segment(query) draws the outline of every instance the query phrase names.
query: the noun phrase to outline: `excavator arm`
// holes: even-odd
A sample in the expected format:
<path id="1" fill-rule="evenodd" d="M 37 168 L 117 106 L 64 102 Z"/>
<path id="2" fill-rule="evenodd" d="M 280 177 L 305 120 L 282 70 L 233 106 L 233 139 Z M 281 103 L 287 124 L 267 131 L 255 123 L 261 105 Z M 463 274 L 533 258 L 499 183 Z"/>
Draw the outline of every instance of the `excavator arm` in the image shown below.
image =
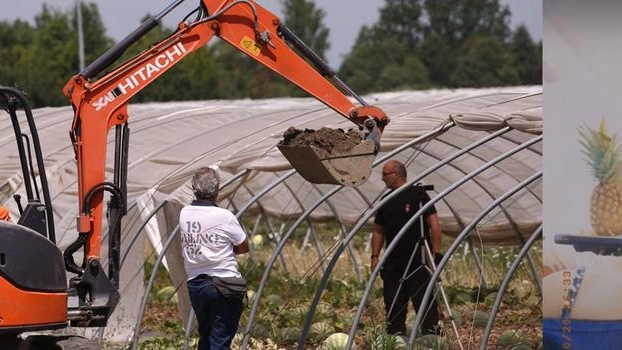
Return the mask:
<path id="1" fill-rule="evenodd" d="M 127 49 L 157 25 L 160 20 L 184 0 L 177 0 L 158 15 L 149 19 L 78 74 L 72 77 L 62 90 L 70 100 L 74 110 L 74 117 L 70 134 L 77 160 L 79 208 L 78 228 L 79 238 L 64 251 L 66 269 L 79 275 L 71 287 L 80 301 L 73 317 L 77 326 L 101 326 L 116 306 L 119 271 L 119 243 L 120 219 L 125 213 L 125 182 L 127 163 L 128 126 L 128 103 L 131 98 L 191 53 L 203 47 L 214 37 L 220 38 L 258 62 L 287 79 L 359 127 L 365 134 L 359 149 L 332 159 L 320 151 L 307 147 L 282 145 L 281 151 L 303 177 L 312 182 L 357 185 L 365 181 L 371 169 L 371 163 L 377 151 L 381 132 L 390 120 L 381 109 L 368 105 L 337 77 L 333 71 L 286 27 L 279 18 L 252 0 L 202 0 L 193 23 L 182 21 L 175 32 L 135 57 L 110 70 L 109 69 Z M 109 248 L 109 280 L 105 276 L 100 265 L 104 192 L 111 192 Z M 106 156 L 108 133 L 116 128 L 117 141 L 114 182 L 106 182 Z M 80 266 L 73 261 L 73 254 L 83 246 L 85 251 L 83 262 Z M 351 167 L 364 174 L 351 179 L 346 175 Z M 365 165 L 348 159 L 357 157 L 365 160 Z"/>

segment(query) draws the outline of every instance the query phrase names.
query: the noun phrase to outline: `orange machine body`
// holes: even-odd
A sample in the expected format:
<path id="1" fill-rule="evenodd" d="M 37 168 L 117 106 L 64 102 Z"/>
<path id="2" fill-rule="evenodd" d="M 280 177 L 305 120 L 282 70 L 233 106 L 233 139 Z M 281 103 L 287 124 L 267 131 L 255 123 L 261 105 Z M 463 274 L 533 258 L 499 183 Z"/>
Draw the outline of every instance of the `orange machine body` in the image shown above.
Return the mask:
<path id="1" fill-rule="evenodd" d="M 0 279 L 0 289 L 2 293 L 0 300 L 0 327 L 7 329 L 18 329 L 23 332 L 25 328 L 31 331 L 41 329 L 62 328 L 67 325 L 67 293 L 61 292 L 53 293 L 47 292 L 25 291 L 11 284 L 6 279 Z"/>
<path id="2" fill-rule="evenodd" d="M 157 16 L 148 19 L 135 30 L 79 73 L 69 79 L 63 90 L 73 108 L 74 116 L 70 135 L 77 161 L 79 214 L 77 220 L 78 239 L 60 253 L 53 239 L 47 240 L 44 235 L 33 236 L 32 232 L 22 235 L 21 229 L 10 229 L 7 235 L 0 226 L 0 261 L 6 253 L 9 269 L 0 265 L 0 332 L 22 326 L 25 331 L 31 327 L 51 329 L 65 325 L 68 319 L 72 325 L 84 327 L 104 327 L 118 300 L 119 260 L 120 243 L 119 236 L 121 218 L 125 215 L 125 193 L 127 165 L 128 105 L 131 98 L 191 53 L 203 47 L 215 36 L 221 39 L 299 87 L 362 129 L 366 127 L 376 143 L 389 120 L 381 109 L 367 104 L 334 75 L 332 71 L 284 25 L 279 18 L 252 0 L 202 0 L 197 12 L 199 16 L 192 22 L 182 21 L 176 31 L 133 58 L 111 69 L 110 68 L 125 51 L 159 23 L 162 17 L 170 12 L 171 6 Z M 108 273 L 104 273 L 100 264 L 104 210 L 104 190 L 113 193 L 113 205 L 108 207 L 109 234 Z M 114 183 L 106 181 L 106 168 L 108 135 L 112 128 L 117 128 L 117 150 L 115 154 Z M 79 249 L 83 249 L 82 261 L 77 265 L 73 260 L 73 254 Z M 38 254 L 27 249 L 36 250 L 45 245 L 46 254 Z M 67 285 L 66 270 L 76 274 Z M 37 283 L 33 284 L 26 277 L 38 275 Z M 6 247 L 19 247 L 13 254 Z M 27 270 L 20 269 L 21 264 L 30 264 Z M 173 7 L 184 0 L 176 0 Z"/>
<path id="3" fill-rule="evenodd" d="M 279 34 L 281 19 L 253 1 L 237 2 L 233 0 L 202 0 L 211 17 L 188 25 L 182 22 L 177 31 L 138 56 L 132 59 L 95 81 L 81 74 L 75 76 L 65 85 L 64 92 L 70 99 L 75 111 L 72 133 L 78 161 L 79 198 L 84 198 L 86 191 L 105 181 L 105 171 L 107 136 L 113 126 L 128 122 L 127 105 L 132 97 L 188 55 L 202 47 L 216 36 L 290 81 L 354 123 L 361 126 L 369 117 L 377 121 L 380 131 L 389 122 L 383 110 L 372 106 L 357 106 L 351 99 L 295 52 Z M 79 232 L 90 232 L 90 237 L 86 246 L 86 259 L 99 258 L 100 252 L 103 195 L 93 196 L 89 212 L 85 212 L 82 199 L 80 203 L 80 211 L 84 216 Z"/>

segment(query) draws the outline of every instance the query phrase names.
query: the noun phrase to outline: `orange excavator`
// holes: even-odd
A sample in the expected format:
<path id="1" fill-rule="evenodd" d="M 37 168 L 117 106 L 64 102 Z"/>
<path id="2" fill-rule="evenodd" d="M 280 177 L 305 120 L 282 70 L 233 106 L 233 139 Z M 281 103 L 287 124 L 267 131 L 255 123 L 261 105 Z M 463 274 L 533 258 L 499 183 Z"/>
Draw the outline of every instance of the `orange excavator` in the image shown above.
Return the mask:
<path id="1" fill-rule="evenodd" d="M 281 76 L 287 79 L 353 123 L 361 131 L 362 141 L 352 149 L 338 154 L 330 154 L 313 146 L 279 144 L 279 149 L 301 176 L 311 182 L 356 186 L 368 179 L 383 129 L 390 121 L 381 109 L 368 105 L 337 77 L 332 69 L 273 14 L 252 0 L 202 0 L 196 10 L 185 18 L 196 17 L 193 21 L 183 20 L 175 32 L 136 56 L 115 67 L 113 65 L 129 47 L 139 40 L 184 0 L 177 0 L 157 15 L 150 18 L 79 73 L 70 79 L 63 90 L 73 106 L 74 116 L 70 136 L 77 160 L 79 212 L 77 220 L 77 239 L 62 251 L 56 245 L 47 184 L 42 191 L 46 194 L 42 201 L 37 195 L 38 189 L 28 191 L 28 205 L 23 209 L 18 224 L 0 222 L 0 334 L 16 334 L 28 331 L 57 329 L 67 327 L 104 327 L 119 300 L 120 238 L 121 220 L 126 210 L 126 182 L 129 127 L 128 102 L 136 94 L 190 54 L 202 47 L 214 37 L 218 37 Z M 110 194 L 107 211 L 108 223 L 108 272 L 104 272 L 100 258 L 101 254 L 104 205 L 104 191 Z M 108 132 L 115 128 L 114 180 L 108 182 L 105 175 Z M 5 96 L 6 107 L 12 119 L 16 119 L 16 100 L 27 106 L 21 94 L 14 89 L 0 88 L 0 97 Z M 46 181 L 35 130 L 31 128 L 41 183 Z M 83 249 L 82 262 L 76 263 L 73 256 Z M 34 172 L 23 166 L 25 175 Z M 67 286 L 67 272 L 73 274 Z M 22 134 L 16 128 L 16 136 L 20 139 Z"/>

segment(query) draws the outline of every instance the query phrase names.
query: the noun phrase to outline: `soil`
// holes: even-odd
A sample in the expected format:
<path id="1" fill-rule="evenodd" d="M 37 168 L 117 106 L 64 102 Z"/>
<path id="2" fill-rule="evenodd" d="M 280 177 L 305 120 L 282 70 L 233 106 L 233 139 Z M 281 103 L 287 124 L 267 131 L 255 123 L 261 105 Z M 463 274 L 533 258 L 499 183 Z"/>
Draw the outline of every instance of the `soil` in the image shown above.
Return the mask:
<path id="1" fill-rule="evenodd" d="M 330 154 L 343 153 L 351 150 L 363 141 L 363 137 L 361 132 L 352 129 L 345 131 L 342 129 L 334 129 L 323 127 L 317 130 L 307 129 L 302 130 L 291 127 L 285 131 L 283 138 L 279 143 L 280 145 L 301 146 L 307 147 L 312 146 L 326 150 Z"/>
<path id="2" fill-rule="evenodd" d="M 487 344 L 486 349 L 505 350 L 513 348 L 507 347 L 499 346 L 498 342 L 501 334 L 507 331 L 512 332 L 516 332 L 524 337 L 524 344 L 533 349 L 537 349 L 541 346 L 542 338 L 542 331 L 541 314 L 535 313 L 531 310 L 518 308 L 514 309 L 501 308 L 498 313 L 490 333 Z M 464 349 L 474 349 L 479 348 L 483 335 L 484 329 L 480 327 L 474 327 L 471 318 L 466 314 L 462 324 L 458 329 L 459 336 Z M 449 319 L 444 321 L 445 330 L 450 338 L 456 339 Z M 460 349 L 455 344 L 450 349 Z"/>
<path id="3" fill-rule="evenodd" d="M 540 307 L 536 305 L 527 306 L 523 304 L 511 302 L 499 309 L 496 319 L 487 342 L 486 349 L 497 350 L 510 350 L 512 346 L 504 347 L 500 346 L 499 339 L 502 333 L 507 331 L 518 332 L 524 340 L 523 344 L 532 349 L 540 349 L 542 342 L 542 316 Z M 147 305 L 146 313 L 141 326 L 141 341 L 164 339 L 171 343 L 173 338 L 180 339 L 183 333 L 173 333 L 181 330 L 181 322 L 176 305 L 152 302 Z M 462 349 L 479 349 L 484 329 L 473 325 L 472 311 L 475 306 L 470 303 L 463 305 L 458 305 L 455 310 L 461 315 L 462 321 L 457 327 Z M 447 343 L 446 350 L 460 350 L 452 325 L 446 316 L 443 320 L 443 327 Z M 290 344 L 284 344 L 274 345 L 271 335 L 262 340 L 264 344 L 273 344 L 264 346 L 256 344 L 248 350 L 283 350 L 295 348 Z M 372 324 L 372 319 L 364 320 L 369 316 L 382 319 L 383 305 L 381 299 L 377 299 L 370 304 L 369 315 L 364 315 L 363 323 Z M 357 336 L 356 343 L 364 344 L 368 335 L 362 330 Z M 352 309 L 336 309 L 337 314 L 349 314 Z M 115 350 L 123 348 L 109 345 L 105 349 Z M 346 323 L 343 329 L 347 334 L 350 325 Z M 412 323 L 412 319 L 409 319 L 407 325 Z M 308 344 L 308 349 L 315 348 Z M 231 349 L 239 349 L 233 345 Z M 147 347 L 152 350 L 157 347 Z M 487 309 L 481 305 L 480 308 Z M 242 321 L 243 326 L 247 325 Z M 375 310 L 376 314 L 371 310 Z"/>

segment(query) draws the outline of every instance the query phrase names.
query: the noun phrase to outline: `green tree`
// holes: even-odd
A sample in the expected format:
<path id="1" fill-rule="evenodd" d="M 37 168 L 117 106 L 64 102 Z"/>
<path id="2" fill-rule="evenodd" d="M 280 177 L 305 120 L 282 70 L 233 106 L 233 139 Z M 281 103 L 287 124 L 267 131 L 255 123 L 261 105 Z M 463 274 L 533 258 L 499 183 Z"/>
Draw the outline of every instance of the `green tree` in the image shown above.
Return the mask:
<path id="1" fill-rule="evenodd" d="M 520 82 L 516 68 L 512 64 L 512 54 L 499 39 L 492 36 L 472 36 L 464 43 L 457 63 L 457 67 L 450 77 L 450 82 L 453 87 L 486 87 L 516 85 Z"/>
<path id="2" fill-rule="evenodd" d="M 0 63 L 0 85 L 9 86 L 17 85 L 22 86 L 23 81 L 20 78 L 20 73 L 17 68 L 17 64 L 26 53 L 35 34 L 35 30 L 25 21 L 17 20 L 13 22 L 0 22 Z"/>
<path id="3" fill-rule="evenodd" d="M 132 102 L 141 102 L 206 99 L 212 97 L 211 91 L 215 85 L 212 76 L 213 61 L 208 47 L 203 47 L 188 55 L 151 83 L 132 98 Z M 161 42 L 173 34 L 174 30 L 166 27 L 160 23 L 129 47 L 123 55 L 107 69 L 99 75 L 100 76 L 118 67 L 128 61 L 137 57 L 151 47 Z M 148 14 L 143 17 L 142 23 L 152 16 Z M 106 50 L 102 50 L 95 58 L 101 56 Z"/>
<path id="4" fill-rule="evenodd" d="M 506 85 L 516 81 L 516 70 L 508 52 L 510 30 L 509 26 L 510 12 L 508 7 L 500 4 L 499 0 L 386 0 L 378 22 L 369 27 L 363 27 L 352 50 L 345 58 L 339 72 L 344 79 L 361 92 L 378 91 L 379 88 L 390 90 L 405 88 L 426 88 L 430 86 L 444 87 L 473 86 Z M 494 46 L 499 52 L 500 57 L 496 57 L 487 51 Z M 482 60 L 490 60 L 498 62 L 470 62 L 475 58 Z M 490 72 L 483 72 L 487 68 L 494 69 Z M 473 72 L 478 72 L 482 76 L 474 76 Z M 470 45 L 486 45 L 480 48 Z M 396 57 L 395 53 L 400 54 L 401 58 Z"/>
<path id="5" fill-rule="evenodd" d="M 65 84 L 79 70 L 76 19 L 75 7 L 71 13 L 65 12 L 43 5 L 41 11 L 35 18 L 35 24 L 33 28 L 27 22 L 16 21 L 12 24 L 4 23 L 0 26 L 0 40 L 3 44 L 0 53 L 2 64 L 0 68 L 0 79 L 2 84 L 15 84 L 19 86 L 26 92 L 33 107 L 67 105 L 67 100 L 62 91 Z M 95 4 L 82 5 L 85 43 L 85 56 L 90 58 L 97 57 L 98 52 L 112 44 L 112 40 L 106 37 L 104 27 Z"/>
<path id="6" fill-rule="evenodd" d="M 508 6 L 501 5 L 498 0 L 424 0 L 424 6 L 428 19 L 428 23 L 425 29 L 425 33 L 436 33 L 445 39 L 451 47 L 455 47 L 460 45 L 472 35 L 485 35 L 494 37 L 503 42 L 507 40 L 511 32 L 509 25 L 511 13 Z"/>
<path id="7" fill-rule="evenodd" d="M 430 87 L 428 73 L 425 66 L 417 56 L 410 53 L 409 48 L 395 38 L 390 38 L 374 47 L 366 45 L 357 45 L 351 54 L 347 56 L 340 72 L 342 76 L 347 77 L 346 80 L 351 87 L 359 93 L 364 93 L 384 91 L 392 91 L 408 89 L 424 89 Z M 371 56 L 377 60 L 367 60 Z"/>
<path id="8" fill-rule="evenodd" d="M 508 7 L 500 5 L 499 0 L 386 0 L 377 23 L 362 27 L 351 51 L 344 59 L 338 74 L 358 93 L 404 89 L 424 89 L 433 86 L 443 87 L 507 85 L 512 84 L 539 84 L 542 80 L 542 43 L 534 44 L 525 27 L 519 27 L 513 34 L 508 27 L 510 13 Z M 64 13 L 44 5 L 32 25 L 25 21 L 0 22 L 0 85 L 19 85 L 27 93 L 34 107 L 67 105 L 67 99 L 62 94 L 62 88 L 71 77 L 79 72 L 76 8 Z M 217 40 L 189 55 L 135 97 L 135 102 L 221 98 L 259 98 L 289 96 L 308 96 L 305 92 L 229 45 Z M 310 0 L 281 0 L 284 16 L 283 22 L 322 59 L 331 45 L 328 40 L 329 30 L 322 24 L 326 14 Z M 107 36 L 96 3 L 81 3 L 83 21 L 86 64 L 90 64 L 114 44 L 113 40 Z M 159 25 L 142 38 L 100 76 L 172 34 L 172 30 Z"/>
<path id="9" fill-rule="evenodd" d="M 365 93 L 370 91 L 374 91 L 374 85 L 377 78 L 377 71 L 378 65 L 384 60 L 379 60 L 369 59 L 372 57 L 377 59 L 382 58 L 377 47 L 370 43 L 374 34 L 373 29 L 364 25 L 358 35 L 356 42 L 351 51 L 345 57 L 339 70 L 339 74 L 349 85 L 352 88 L 359 93 Z"/>
<path id="10" fill-rule="evenodd" d="M 422 32 L 420 18 L 422 14 L 422 8 L 419 0 L 387 0 L 384 7 L 380 11 L 380 20 L 370 27 L 364 26 L 360 31 L 351 52 L 344 59 L 339 71 L 340 76 L 354 89 L 359 93 L 365 93 L 376 91 L 422 88 L 429 88 L 429 74 L 417 53 L 421 44 Z"/>
<path id="11" fill-rule="evenodd" d="M 510 48 L 513 55 L 513 64 L 516 68 L 521 84 L 533 85 L 542 83 L 542 50 L 541 45 L 534 43 L 527 29 L 524 25 L 520 25 L 512 35 L 510 43 Z"/>
<path id="12" fill-rule="evenodd" d="M 325 12 L 321 9 L 316 7 L 314 1 L 308 0 L 282 0 L 283 23 L 304 43 L 324 61 L 326 61 L 326 53 L 330 47 L 329 38 L 330 30 L 324 25 Z M 279 75 L 267 70 L 265 67 L 261 66 L 255 72 L 254 76 L 256 81 L 254 82 L 255 88 L 251 93 L 251 97 L 278 97 L 282 96 L 305 97 L 310 95 Z"/>
<path id="13" fill-rule="evenodd" d="M 222 42 L 217 42 L 210 49 L 211 53 L 214 58 L 214 77 L 217 88 L 212 92 L 214 98 L 223 99 L 233 99 L 251 97 L 261 93 L 257 87 L 259 83 L 258 75 L 261 74 L 260 70 L 265 68 L 258 63 L 235 48 Z"/>
<path id="14" fill-rule="evenodd" d="M 322 9 L 316 8 L 314 1 L 300 0 L 282 0 L 283 12 L 283 23 L 293 32 L 310 48 L 324 60 L 326 60 L 325 54 L 330 48 L 330 44 L 328 40 L 330 31 L 324 24 L 325 13 Z"/>
<path id="15" fill-rule="evenodd" d="M 29 96 L 30 103 L 35 107 L 46 106 L 57 106 L 65 104 L 67 100 L 62 93 L 62 89 L 68 79 L 76 69 L 77 55 L 76 45 L 69 40 L 76 37 L 69 26 L 69 22 L 67 14 L 51 9 L 44 5 L 42 11 L 35 19 L 35 29 L 33 40 L 28 47 L 24 50 L 15 64 L 15 69 L 19 74 L 19 84 Z"/>
<path id="16" fill-rule="evenodd" d="M 421 90 L 429 88 L 429 82 L 428 73 L 425 67 L 419 58 L 413 55 L 404 56 L 403 60 L 385 65 L 380 73 L 378 77 L 378 81 L 374 89 L 376 91 L 389 91 L 412 90 Z"/>
<path id="17" fill-rule="evenodd" d="M 163 79 L 156 81 L 157 86 L 162 89 L 166 89 L 166 94 L 162 94 L 162 99 L 179 101 L 188 100 L 203 100 L 216 98 L 217 90 L 216 88 L 217 84 L 214 68 L 215 65 L 213 57 L 208 47 L 202 47 L 188 56 L 181 62 L 164 75 Z"/>
<path id="18" fill-rule="evenodd" d="M 449 85 L 449 77 L 457 63 L 457 56 L 453 53 L 457 50 L 451 47 L 450 46 L 443 36 L 435 32 L 429 32 L 422 44 L 420 52 L 421 59 L 429 73 L 429 79 L 432 85 L 441 87 Z"/>
<path id="19" fill-rule="evenodd" d="M 96 3 L 86 3 L 80 2 L 82 11 L 82 25 L 84 45 L 85 65 L 93 61 L 114 44 L 114 40 L 106 35 L 106 29 L 101 18 L 98 7 Z M 72 45 L 73 52 L 77 52 L 78 46 L 78 42 L 77 35 L 78 31 L 77 6 L 69 15 L 70 28 L 74 31 L 74 36 L 70 41 Z M 75 66 L 75 72 L 78 72 L 79 66 L 77 55 L 74 62 Z"/>
<path id="20" fill-rule="evenodd" d="M 373 27 L 373 38 L 376 43 L 385 41 L 388 38 L 393 39 L 405 46 L 409 52 L 414 53 L 422 40 L 422 24 L 420 20 L 423 14 L 423 9 L 421 5 L 421 0 L 385 0 L 385 6 L 380 9 L 380 16 L 379 20 Z"/>
<path id="21" fill-rule="evenodd" d="M 193 62 L 198 59 L 192 57 L 198 53 L 194 52 L 189 55 L 183 60 L 176 64 L 133 97 L 132 102 L 147 102 L 160 101 L 183 100 L 191 100 L 197 93 L 194 89 L 196 82 L 201 75 L 199 75 L 194 80 L 186 74 L 187 66 L 194 67 Z M 158 44 L 173 33 L 172 29 L 166 27 L 161 23 L 158 24 L 128 48 L 127 50 L 113 66 L 116 67 L 138 56 L 154 45 Z M 152 16 L 148 14 L 141 19 L 141 24 Z"/>
<path id="22" fill-rule="evenodd" d="M 210 53 L 214 61 L 213 69 L 215 78 L 214 83 L 216 87 L 213 91 L 213 98 L 261 98 L 291 96 L 308 96 L 307 93 L 253 59 L 227 44 L 217 42 L 210 46 Z M 283 0 L 282 3 L 284 16 L 283 23 L 310 48 L 323 59 L 329 47 L 328 37 L 329 31 L 323 24 L 324 12 L 316 7 L 313 1 L 303 0 Z"/>
<path id="23" fill-rule="evenodd" d="M 428 19 L 428 23 L 424 28 L 425 38 L 421 51 L 422 59 L 429 71 L 432 84 L 436 86 L 451 86 L 450 77 L 457 68 L 458 60 L 460 56 L 460 50 L 464 51 L 465 42 L 473 36 L 490 36 L 502 43 L 506 42 L 511 31 L 509 26 L 510 14 L 508 6 L 502 6 L 498 0 L 424 0 L 424 6 Z"/>

